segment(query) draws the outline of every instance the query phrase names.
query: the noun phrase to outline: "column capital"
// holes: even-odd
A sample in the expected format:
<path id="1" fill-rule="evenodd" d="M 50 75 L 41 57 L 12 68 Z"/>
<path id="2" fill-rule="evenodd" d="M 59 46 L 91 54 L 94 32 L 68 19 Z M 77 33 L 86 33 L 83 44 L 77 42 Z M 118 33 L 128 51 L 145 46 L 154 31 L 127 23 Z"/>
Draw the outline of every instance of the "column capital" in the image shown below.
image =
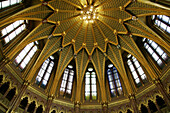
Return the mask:
<path id="1" fill-rule="evenodd" d="M 30 85 L 30 81 L 27 80 L 23 82 L 24 87 L 25 86 L 29 86 Z"/>
<path id="2" fill-rule="evenodd" d="M 55 98 L 54 95 L 48 95 L 48 100 L 53 100 Z"/>
<path id="3" fill-rule="evenodd" d="M 130 99 L 135 99 L 135 94 L 129 94 L 128 97 Z"/>
<path id="4" fill-rule="evenodd" d="M 80 108 L 81 102 L 79 101 L 75 101 L 74 103 L 74 107 L 75 113 L 79 113 L 80 112 Z"/>
<path id="5" fill-rule="evenodd" d="M 80 101 L 75 101 L 74 103 L 75 107 L 80 107 L 81 103 Z"/>
<path id="6" fill-rule="evenodd" d="M 101 102 L 101 103 L 103 107 L 107 107 L 108 106 L 108 102 L 106 101 L 105 101 Z"/>
<path id="7" fill-rule="evenodd" d="M 101 101 L 103 113 L 108 113 L 108 102 L 107 101 L 103 101 L 102 103 Z"/>
<path id="8" fill-rule="evenodd" d="M 161 82 L 160 78 L 154 78 L 153 81 L 153 83 L 157 84 L 161 83 Z"/>

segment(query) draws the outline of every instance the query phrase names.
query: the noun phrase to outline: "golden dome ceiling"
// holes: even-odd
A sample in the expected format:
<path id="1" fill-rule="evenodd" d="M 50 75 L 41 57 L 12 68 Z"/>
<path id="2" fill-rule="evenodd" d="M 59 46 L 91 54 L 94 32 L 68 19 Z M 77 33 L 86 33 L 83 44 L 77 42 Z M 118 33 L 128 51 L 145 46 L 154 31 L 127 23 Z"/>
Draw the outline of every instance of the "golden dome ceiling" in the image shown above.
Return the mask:
<path id="1" fill-rule="evenodd" d="M 23 10 L 5 20 L 0 23 L 0 25 L 5 25 L 2 23 L 10 23 L 17 20 L 34 20 L 42 22 L 33 30 L 17 45 L 16 49 L 7 55 L 9 58 L 13 58 L 15 54 L 28 44 L 37 40 L 47 39 L 46 43 L 43 49 L 30 74 L 26 79 L 31 79 L 40 65 L 50 56 L 55 53 L 59 51 L 59 56 L 58 67 L 56 71 L 56 76 L 54 80 L 59 81 L 60 78 L 65 68 L 70 62 L 74 57 L 76 64 L 77 81 L 83 82 L 84 73 L 90 60 L 95 68 L 100 83 L 104 82 L 105 60 L 107 58 L 113 63 L 118 70 L 123 79 L 127 78 L 123 75 L 126 73 L 122 57 L 122 50 L 127 52 L 133 55 L 143 64 L 148 64 L 138 48 L 132 36 L 136 36 L 148 38 L 152 40 L 161 45 L 168 50 L 170 49 L 168 44 L 164 41 L 153 31 L 145 24 L 145 16 L 160 14 L 161 15 L 169 15 L 170 12 L 164 8 L 157 7 L 154 3 L 152 4 L 146 0 L 80 0 L 52 0 L 52 1 L 40 3 Z M 86 10 L 86 6 L 88 7 L 93 6 L 94 10 L 98 17 L 94 19 L 94 22 L 87 22 L 83 19 L 81 19 L 82 11 Z M 52 86 L 56 89 L 58 81 Z M 151 69 L 146 65 L 147 70 Z"/>

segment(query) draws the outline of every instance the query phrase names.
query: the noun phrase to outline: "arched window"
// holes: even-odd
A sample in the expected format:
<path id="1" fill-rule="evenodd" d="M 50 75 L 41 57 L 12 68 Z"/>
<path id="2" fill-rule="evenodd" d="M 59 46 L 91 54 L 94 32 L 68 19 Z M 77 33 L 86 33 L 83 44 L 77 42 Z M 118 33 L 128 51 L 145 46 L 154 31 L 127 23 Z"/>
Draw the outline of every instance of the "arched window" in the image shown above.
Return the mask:
<path id="1" fill-rule="evenodd" d="M 168 33 L 170 33 L 170 17 L 169 17 L 165 15 L 153 15 L 152 17 L 152 21 L 153 20 L 155 25 L 156 25 L 164 31 Z"/>
<path id="2" fill-rule="evenodd" d="M 140 107 L 141 113 L 148 113 L 148 110 L 146 106 L 142 104 L 141 105 L 141 109 Z"/>
<path id="3" fill-rule="evenodd" d="M 2 31 L 2 37 L 4 40 L 5 44 L 9 42 L 13 39 L 26 28 L 26 23 L 28 23 L 27 19 L 26 21 L 23 20 L 19 20 L 7 26 L 6 28 L 2 29 L 1 33 Z"/>
<path id="4" fill-rule="evenodd" d="M 28 103 L 28 97 L 25 97 L 25 99 L 24 97 L 20 103 L 19 107 L 23 109 L 25 109 Z"/>
<path id="5" fill-rule="evenodd" d="M 1 85 L 0 90 L 0 92 L 3 96 L 5 94 L 9 87 L 10 83 L 9 82 L 5 82 L 5 83 Z"/>
<path id="6" fill-rule="evenodd" d="M 11 89 L 8 93 L 6 97 L 10 102 L 15 95 L 16 93 L 16 88 L 12 88 L 14 89 Z"/>
<path id="7" fill-rule="evenodd" d="M 56 111 L 54 110 L 50 113 L 56 113 Z"/>
<path id="8" fill-rule="evenodd" d="M 163 98 L 157 95 L 156 97 L 156 101 L 160 109 L 164 108 L 165 106 L 166 108 L 165 100 L 164 102 Z"/>
<path id="9" fill-rule="evenodd" d="M 38 46 L 37 48 L 38 42 L 37 41 L 35 42 L 33 42 L 27 45 L 19 54 L 15 59 L 14 62 L 15 65 L 19 66 L 20 69 L 23 70 L 29 62 L 37 50 Z"/>
<path id="10" fill-rule="evenodd" d="M 36 113 L 42 113 L 43 111 L 43 106 L 41 105 L 37 108 Z"/>
<path id="11" fill-rule="evenodd" d="M 30 103 L 28 108 L 27 111 L 27 112 L 32 113 L 33 113 L 36 106 L 35 101 L 34 101 Z"/>
<path id="12" fill-rule="evenodd" d="M 151 112 L 152 113 L 158 111 L 154 102 L 150 100 L 148 100 L 148 105 Z"/>
<path id="13" fill-rule="evenodd" d="M 132 111 L 128 109 L 127 112 L 128 113 L 132 113 Z"/>
<path id="14" fill-rule="evenodd" d="M 152 57 L 161 68 L 165 63 L 166 63 L 168 59 L 168 55 L 164 52 L 158 44 L 153 41 L 149 39 L 144 38 L 143 40 L 145 49 L 147 50 Z"/>
<path id="15" fill-rule="evenodd" d="M 54 66 L 54 58 L 55 57 L 51 56 L 47 59 L 46 59 L 42 65 L 36 78 L 36 85 L 37 83 L 40 87 L 45 88 L 47 84 L 51 74 L 52 70 Z"/>
<path id="16" fill-rule="evenodd" d="M 88 100 L 96 100 L 97 98 L 97 93 L 96 78 L 96 74 L 93 68 L 88 68 L 88 69 L 85 74 L 85 99 Z"/>
<path id="17" fill-rule="evenodd" d="M 19 3 L 23 1 L 21 0 L 2 0 L 0 3 L 0 9 L 13 5 Z"/>
<path id="18" fill-rule="evenodd" d="M 112 65 L 114 64 L 109 64 L 107 68 L 107 72 L 110 89 L 111 95 L 113 97 L 121 95 L 123 93 L 122 90 L 121 81 L 120 83 L 119 75 L 117 69 Z"/>
<path id="19" fill-rule="evenodd" d="M 62 95 L 66 95 L 67 94 L 71 95 L 73 82 L 74 74 L 73 66 L 72 65 L 68 65 L 64 71 L 61 85 L 60 90 L 60 94 Z"/>
<path id="20" fill-rule="evenodd" d="M 137 86 L 138 87 L 145 83 L 146 81 L 146 76 L 141 66 L 140 65 L 140 64 L 136 58 L 130 54 L 128 55 L 127 56 L 127 63 L 133 76 L 135 82 Z"/>

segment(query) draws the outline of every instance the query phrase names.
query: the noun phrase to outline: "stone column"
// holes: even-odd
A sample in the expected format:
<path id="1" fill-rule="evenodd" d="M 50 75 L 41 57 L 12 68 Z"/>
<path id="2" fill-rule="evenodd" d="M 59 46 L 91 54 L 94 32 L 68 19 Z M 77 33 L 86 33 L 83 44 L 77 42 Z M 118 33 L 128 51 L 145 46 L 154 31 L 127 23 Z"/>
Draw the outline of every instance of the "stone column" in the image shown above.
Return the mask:
<path id="1" fill-rule="evenodd" d="M 149 106 L 147 106 L 148 113 L 151 113 Z"/>
<path id="2" fill-rule="evenodd" d="M 80 113 L 80 107 L 81 103 L 78 101 L 76 101 L 74 105 L 75 113 Z"/>
<path id="3" fill-rule="evenodd" d="M 35 108 L 33 112 L 34 113 L 36 113 L 36 111 L 38 107 L 36 105 Z"/>
<path id="4" fill-rule="evenodd" d="M 155 79 L 154 82 L 158 89 L 161 93 L 163 96 L 163 98 L 166 104 L 169 111 L 170 111 L 170 98 L 165 89 L 160 79 L 158 78 L 159 79 Z"/>
<path id="5" fill-rule="evenodd" d="M 154 102 L 156 106 L 156 108 L 157 108 L 159 113 L 163 113 L 162 112 L 159 107 L 156 101 Z"/>
<path id="6" fill-rule="evenodd" d="M 27 113 L 28 108 L 30 103 L 27 103 L 27 106 L 25 108 L 23 113 Z"/>
<path id="7" fill-rule="evenodd" d="M 14 101 L 9 108 L 7 112 L 8 113 L 14 112 L 16 109 L 16 107 L 17 109 L 19 105 L 21 100 L 22 95 L 24 94 L 29 84 L 29 82 L 27 81 L 25 81 L 22 86 L 19 93 L 18 94 Z"/>
<path id="8" fill-rule="evenodd" d="M 130 94 L 132 95 L 129 95 L 129 99 L 132 107 L 134 111 L 134 113 L 139 113 L 138 107 L 137 106 L 136 99 L 134 94 Z"/>
<path id="9" fill-rule="evenodd" d="M 15 94 L 9 104 L 9 106 L 11 106 L 17 96 L 16 94 Z"/>
<path id="10" fill-rule="evenodd" d="M 102 102 L 102 112 L 104 113 L 108 113 L 108 102 Z"/>
<path id="11" fill-rule="evenodd" d="M 49 96 L 47 102 L 45 110 L 45 113 L 49 113 L 50 111 L 50 107 L 51 109 L 52 102 L 54 98 L 54 96 Z"/>
<path id="12" fill-rule="evenodd" d="M 1 98 L 0 100 L 4 99 L 11 89 L 10 90 L 10 86 L 7 91 L 5 93 Z"/>

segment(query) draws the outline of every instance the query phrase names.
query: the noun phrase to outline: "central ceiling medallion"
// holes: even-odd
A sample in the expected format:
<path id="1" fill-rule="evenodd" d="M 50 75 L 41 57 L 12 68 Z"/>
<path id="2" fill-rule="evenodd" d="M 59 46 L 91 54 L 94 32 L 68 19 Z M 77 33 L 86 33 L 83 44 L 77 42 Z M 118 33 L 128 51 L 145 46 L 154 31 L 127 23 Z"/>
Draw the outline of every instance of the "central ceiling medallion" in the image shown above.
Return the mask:
<path id="1" fill-rule="evenodd" d="M 87 23 L 94 23 L 94 20 L 99 18 L 97 14 L 97 9 L 92 5 L 86 6 L 88 5 L 84 5 L 84 8 L 80 11 L 81 15 L 80 13 L 80 19 L 85 21 Z"/>

